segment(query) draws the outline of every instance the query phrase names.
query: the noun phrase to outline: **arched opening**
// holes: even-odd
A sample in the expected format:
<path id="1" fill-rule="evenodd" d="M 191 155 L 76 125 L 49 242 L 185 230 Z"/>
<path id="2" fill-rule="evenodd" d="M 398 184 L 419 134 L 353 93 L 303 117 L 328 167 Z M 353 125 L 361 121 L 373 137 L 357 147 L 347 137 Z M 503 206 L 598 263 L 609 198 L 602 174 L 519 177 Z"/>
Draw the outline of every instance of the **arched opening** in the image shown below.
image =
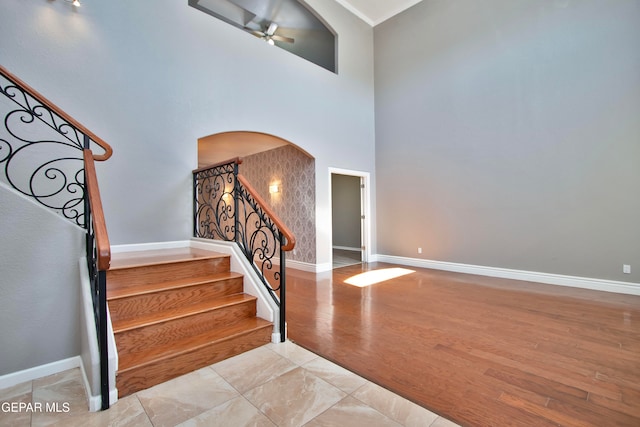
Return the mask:
<path id="1" fill-rule="evenodd" d="M 299 0 L 189 0 L 189 5 L 224 22 L 262 39 L 271 45 L 279 47 L 335 73 L 337 72 L 337 38 L 335 33 L 332 29 L 310 6 Z"/>
<path id="2" fill-rule="evenodd" d="M 239 157 L 243 159 L 238 171 L 247 178 L 262 197 L 291 230 L 295 234 L 297 241 L 295 249 L 288 259 L 306 264 L 316 264 L 315 177 L 315 159 L 305 151 L 285 139 L 265 133 L 246 131 L 231 131 L 212 135 L 198 139 L 198 167 L 203 167 Z"/>

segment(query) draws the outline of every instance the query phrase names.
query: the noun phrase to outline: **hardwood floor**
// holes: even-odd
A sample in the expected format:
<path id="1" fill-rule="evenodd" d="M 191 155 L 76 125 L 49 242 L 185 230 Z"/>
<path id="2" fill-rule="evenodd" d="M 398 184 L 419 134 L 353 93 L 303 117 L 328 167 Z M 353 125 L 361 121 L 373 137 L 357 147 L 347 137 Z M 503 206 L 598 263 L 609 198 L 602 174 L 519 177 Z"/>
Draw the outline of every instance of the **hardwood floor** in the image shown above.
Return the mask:
<path id="1" fill-rule="evenodd" d="M 640 297 L 415 268 L 413 274 L 361 288 L 343 283 L 345 279 L 364 271 L 398 266 L 378 263 L 340 268 L 320 275 L 293 270 L 287 272 L 287 323 L 291 340 L 463 426 L 640 426 Z"/>

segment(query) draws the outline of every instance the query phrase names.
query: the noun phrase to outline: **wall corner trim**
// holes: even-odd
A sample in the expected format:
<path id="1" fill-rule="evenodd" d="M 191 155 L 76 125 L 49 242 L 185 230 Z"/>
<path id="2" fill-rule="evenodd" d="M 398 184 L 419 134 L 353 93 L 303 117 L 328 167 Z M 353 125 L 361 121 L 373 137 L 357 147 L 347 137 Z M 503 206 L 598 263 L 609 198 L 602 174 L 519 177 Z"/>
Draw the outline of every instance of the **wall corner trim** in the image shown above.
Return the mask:
<path id="1" fill-rule="evenodd" d="M 493 277 L 525 281 L 602 291 L 640 296 L 640 283 L 625 282 L 592 278 L 547 273 L 501 268 L 456 263 L 378 254 L 374 257 L 377 261 L 408 266 L 440 270 Z"/>

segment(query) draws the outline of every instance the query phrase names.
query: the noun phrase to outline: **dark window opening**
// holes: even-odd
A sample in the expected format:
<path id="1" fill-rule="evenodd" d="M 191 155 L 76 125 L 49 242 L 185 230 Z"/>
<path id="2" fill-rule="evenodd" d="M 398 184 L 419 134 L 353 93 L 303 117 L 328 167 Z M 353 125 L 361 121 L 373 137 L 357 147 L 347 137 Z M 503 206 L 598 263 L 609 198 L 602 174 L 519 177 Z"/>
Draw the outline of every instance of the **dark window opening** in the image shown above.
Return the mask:
<path id="1" fill-rule="evenodd" d="M 336 69 L 336 37 L 333 31 L 311 10 L 305 5 L 296 0 L 188 0 L 189 5 L 257 37 L 272 45 L 279 47 L 335 73 Z"/>

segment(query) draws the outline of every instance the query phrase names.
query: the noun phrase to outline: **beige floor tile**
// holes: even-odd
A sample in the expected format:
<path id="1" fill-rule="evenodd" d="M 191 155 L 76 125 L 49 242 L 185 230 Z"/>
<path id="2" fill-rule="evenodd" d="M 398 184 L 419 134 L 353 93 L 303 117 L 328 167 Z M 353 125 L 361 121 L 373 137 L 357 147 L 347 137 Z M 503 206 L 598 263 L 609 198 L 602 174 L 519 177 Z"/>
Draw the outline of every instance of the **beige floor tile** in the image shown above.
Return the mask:
<path id="1" fill-rule="evenodd" d="M 154 426 L 158 427 L 165 426 L 173 426 L 196 416 L 233 398 L 238 396 L 238 392 L 210 367 L 206 367 L 137 393 L 137 396 Z"/>
<path id="2" fill-rule="evenodd" d="M 302 367 L 331 384 L 337 387 L 346 393 L 350 394 L 368 382 L 367 380 L 323 358 L 317 358 L 307 363 L 302 366 Z"/>
<path id="3" fill-rule="evenodd" d="M 0 403 L 17 404 L 21 402 L 32 405 L 20 411 L 0 411 L 0 426 L 23 427 L 33 426 L 96 427 L 227 426 L 287 427 L 292 426 L 386 426 L 457 427 L 457 425 L 302 348 L 291 342 L 280 344 L 270 344 L 121 399 L 107 411 L 89 413 L 80 370 L 76 368 L 61 373 L 0 390 Z M 237 390 L 243 390 L 243 397 Z"/>
<path id="4" fill-rule="evenodd" d="M 32 392 L 32 381 L 27 381 L 8 388 L 0 389 L 0 401 L 7 402 L 16 397 Z"/>
<path id="5" fill-rule="evenodd" d="M 34 380 L 32 387 L 35 392 L 36 389 L 43 388 L 53 386 L 71 381 L 82 381 L 82 376 L 80 368 L 74 368 L 51 375 Z"/>
<path id="6" fill-rule="evenodd" d="M 438 415 L 407 400 L 375 384 L 369 382 L 353 393 L 354 397 L 382 413 L 392 419 L 407 427 L 421 427 L 428 426 L 438 418 Z"/>
<path id="7" fill-rule="evenodd" d="M 290 371 L 275 379 L 255 388 L 244 394 L 248 400 L 265 414 L 276 424 L 281 427 L 301 426 L 329 408 L 347 395 L 342 391 L 300 367 Z"/>
<path id="8" fill-rule="evenodd" d="M 88 404 L 82 378 L 80 369 L 76 368 L 33 381 L 33 405 L 39 404 L 41 409 L 32 413 L 32 426 L 43 426 L 66 425 L 70 419 L 80 414 L 85 414 L 88 410 Z"/>
<path id="9" fill-rule="evenodd" d="M 460 427 L 459 425 L 453 422 L 441 417 L 439 417 L 428 427 Z"/>
<path id="10" fill-rule="evenodd" d="M 77 414 L 64 420 L 64 427 L 153 427 L 136 395 L 130 395 L 119 400 L 108 409 L 110 410 L 95 412 L 87 412 L 83 414 Z"/>
<path id="11" fill-rule="evenodd" d="M 212 365 L 211 366 L 216 372 L 241 393 L 245 392 L 298 367 L 289 360 L 277 354 L 263 346 Z"/>
<path id="12" fill-rule="evenodd" d="M 298 365 L 302 365 L 320 357 L 316 354 L 307 350 L 290 341 L 286 341 L 283 343 L 271 343 L 267 345 L 267 347 Z"/>
<path id="13" fill-rule="evenodd" d="M 221 405 L 183 423 L 178 425 L 181 427 L 225 427 L 229 426 L 238 427 L 276 427 L 273 423 L 254 406 L 243 397 L 239 396 Z"/>
<path id="14" fill-rule="evenodd" d="M 29 427 L 31 423 L 33 407 L 32 402 L 32 382 L 30 381 L 0 390 L 0 426 L 25 427 Z"/>
<path id="15" fill-rule="evenodd" d="M 356 426 L 379 427 L 402 427 L 401 425 L 372 408 L 364 404 L 351 396 L 347 397 L 306 424 L 305 427 L 333 427 Z"/>

